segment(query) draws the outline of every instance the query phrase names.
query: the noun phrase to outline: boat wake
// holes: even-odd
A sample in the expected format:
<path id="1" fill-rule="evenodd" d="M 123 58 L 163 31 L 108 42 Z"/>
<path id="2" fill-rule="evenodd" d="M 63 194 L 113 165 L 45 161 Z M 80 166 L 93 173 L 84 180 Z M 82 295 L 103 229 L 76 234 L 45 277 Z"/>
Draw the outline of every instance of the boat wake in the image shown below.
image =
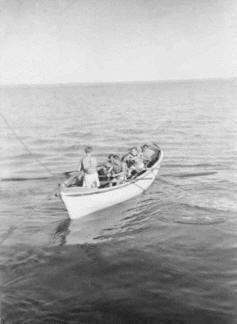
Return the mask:
<path id="1" fill-rule="evenodd" d="M 7 182 L 14 182 L 29 181 L 45 180 L 47 180 L 52 177 L 13 177 L 9 178 L 4 178 L 0 179 L 0 181 Z"/>
<path id="2" fill-rule="evenodd" d="M 180 178 L 184 178 L 197 177 L 213 175 L 217 174 L 219 172 L 214 172 L 215 171 L 211 172 L 205 172 L 189 173 L 180 173 L 164 174 L 163 176 L 169 177 Z"/>

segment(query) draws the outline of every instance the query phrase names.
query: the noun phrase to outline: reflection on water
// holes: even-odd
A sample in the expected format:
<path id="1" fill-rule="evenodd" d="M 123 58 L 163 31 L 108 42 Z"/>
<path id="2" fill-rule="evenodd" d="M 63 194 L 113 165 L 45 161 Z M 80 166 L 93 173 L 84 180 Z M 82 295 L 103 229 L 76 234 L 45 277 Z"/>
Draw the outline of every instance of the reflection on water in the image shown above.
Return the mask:
<path id="1" fill-rule="evenodd" d="M 237 289 L 237 220 L 236 215 L 237 171 L 236 84 L 230 81 L 214 81 L 210 82 L 197 82 L 117 85 L 28 88 L 6 88 L 0 90 L 1 110 L 16 131 L 36 155 L 55 175 L 50 175 L 30 157 L 1 120 L 0 128 L 1 176 L 0 187 L 1 194 L 0 227 L 1 314 L 6 323 L 201 323 L 233 323 L 236 319 Z M 165 152 L 165 158 L 158 177 L 150 189 L 136 199 L 70 222 L 62 201 L 55 195 L 59 184 L 77 167 L 79 156 L 84 145 L 93 143 L 99 160 L 103 159 L 107 154 L 124 152 L 133 144 L 158 141 Z"/>
<path id="2" fill-rule="evenodd" d="M 56 244 L 54 245 L 59 245 L 61 246 L 66 244 L 66 238 L 70 231 L 69 227 L 70 227 L 71 220 L 68 218 L 59 223 L 56 228 L 55 231 L 52 236 L 52 242 Z"/>

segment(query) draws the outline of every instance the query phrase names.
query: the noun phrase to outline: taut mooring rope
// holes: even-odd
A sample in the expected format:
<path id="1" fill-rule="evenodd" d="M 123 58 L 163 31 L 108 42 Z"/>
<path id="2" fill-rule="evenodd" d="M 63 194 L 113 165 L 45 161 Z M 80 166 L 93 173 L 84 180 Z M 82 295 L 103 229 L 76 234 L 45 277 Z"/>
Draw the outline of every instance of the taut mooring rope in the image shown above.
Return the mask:
<path id="1" fill-rule="evenodd" d="M 46 166 L 37 158 L 36 158 L 34 154 L 28 147 L 24 142 L 18 135 L 14 129 L 9 123 L 4 115 L 0 112 L 0 115 L 4 121 L 8 128 L 9 128 L 16 138 L 22 145 L 25 149 L 39 165 L 43 168 L 52 176 L 54 176 L 53 172 Z"/>

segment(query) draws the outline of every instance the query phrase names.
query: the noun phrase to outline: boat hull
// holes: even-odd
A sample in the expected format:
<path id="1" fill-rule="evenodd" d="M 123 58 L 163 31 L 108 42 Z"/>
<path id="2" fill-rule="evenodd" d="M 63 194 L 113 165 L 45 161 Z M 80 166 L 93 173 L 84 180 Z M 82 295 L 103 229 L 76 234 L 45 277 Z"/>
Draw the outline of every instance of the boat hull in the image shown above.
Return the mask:
<path id="1" fill-rule="evenodd" d="M 82 193 L 80 188 L 67 189 L 64 187 L 62 187 L 61 192 L 61 197 L 67 209 L 70 219 L 76 219 L 82 217 L 100 210 L 119 204 L 135 197 L 147 190 L 151 185 L 155 179 L 158 173 L 161 161 L 163 157 L 163 152 L 161 152 L 160 156 L 157 162 L 146 172 L 134 180 L 132 180 L 125 184 L 109 188 L 92 190 L 88 190 Z"/>

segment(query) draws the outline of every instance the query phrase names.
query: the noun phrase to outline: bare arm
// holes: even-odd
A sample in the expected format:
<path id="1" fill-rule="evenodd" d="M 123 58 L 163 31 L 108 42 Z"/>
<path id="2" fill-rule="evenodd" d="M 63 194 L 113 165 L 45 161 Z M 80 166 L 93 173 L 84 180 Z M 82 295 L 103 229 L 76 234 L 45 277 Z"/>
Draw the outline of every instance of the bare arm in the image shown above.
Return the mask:
<path id="1" fill-rule="evenodd" d="M 78 166 L 77 170 L 78 172 L 82 171 L 82 159 L 81 159 Z"/>

